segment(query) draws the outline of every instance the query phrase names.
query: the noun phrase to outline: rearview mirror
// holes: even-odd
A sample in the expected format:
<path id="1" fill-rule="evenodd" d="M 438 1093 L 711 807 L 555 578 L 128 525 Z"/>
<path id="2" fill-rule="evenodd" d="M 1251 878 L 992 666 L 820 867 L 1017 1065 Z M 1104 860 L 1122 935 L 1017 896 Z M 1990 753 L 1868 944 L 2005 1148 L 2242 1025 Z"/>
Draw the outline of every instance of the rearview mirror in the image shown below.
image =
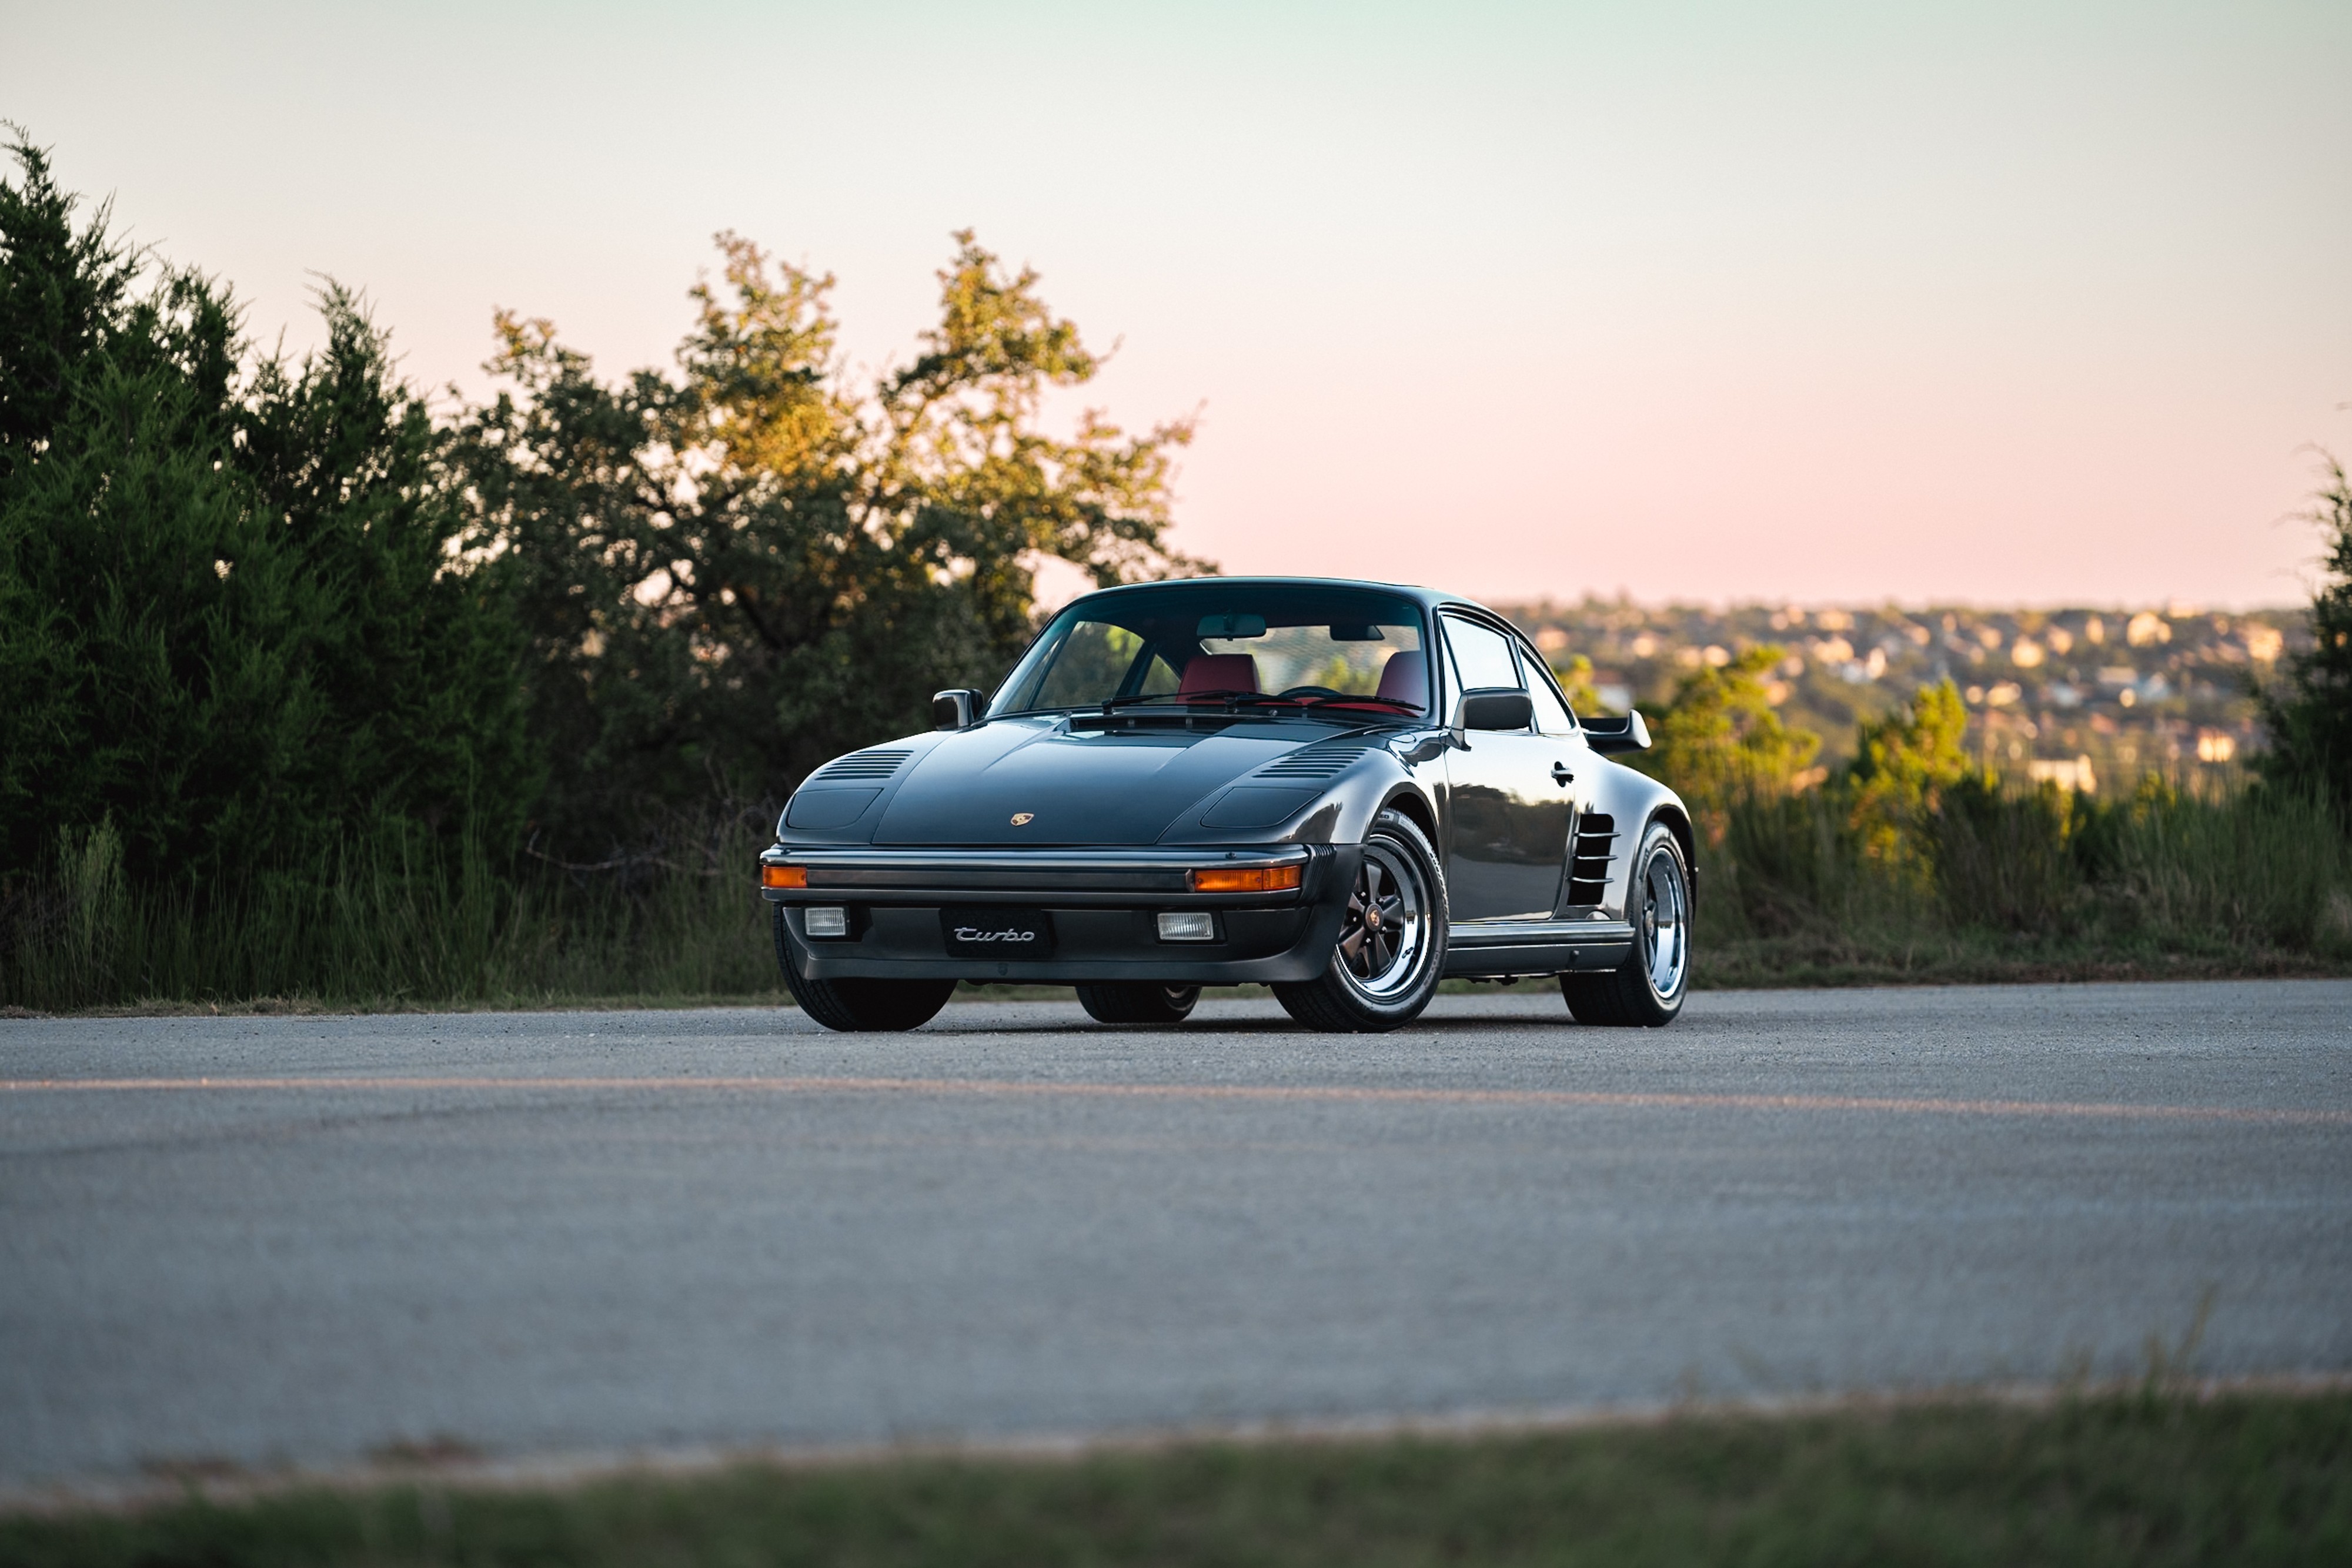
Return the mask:
<path id="1" fill-rule="evenodd" d="M 1604 754 L 1634 752 L 1649 748 L 1653 740 L 1639 710 L 1633 710 L 1621 718 L 1584 718 L 1580 720 L 1591 750 Z"/>
<path id="2" fill-rule="evenodd" d="M 1454 727 L 1457 730 L 1506 731 L 1528 728 L 1532 719 L 1532 701 L 1526 690 L 1512 688 L 1480 688 L 1464 693 L 1458 702 Z"/>
<path id="3" fill-rule="evenodd" d="M 1267 620 L 1263 614 L 1232 613 L 1202 617 L 1198 623 L 1196 635 L 1202 638 L 1244 640 L 1264 637 L 1267 632 Z"/>
<path id="4" fill-rule="evenodd" d="M 935 729 L 944 731 L 960 730 L 972 727 L 977 720 L 983 694 L 974 690 L 959 688 L 936 693 L 931 700 L 931 716 Z"/>

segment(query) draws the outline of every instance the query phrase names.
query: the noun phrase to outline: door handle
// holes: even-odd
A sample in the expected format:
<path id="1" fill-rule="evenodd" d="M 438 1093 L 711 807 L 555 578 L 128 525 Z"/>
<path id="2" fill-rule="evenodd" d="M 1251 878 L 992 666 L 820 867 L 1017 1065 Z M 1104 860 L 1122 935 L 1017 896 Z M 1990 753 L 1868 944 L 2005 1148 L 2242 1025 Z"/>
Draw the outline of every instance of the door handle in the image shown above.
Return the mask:
<path id="1" fill-rule="evenodd" d="M 1565 786 L 1572 782 L 1574 779 L 1573 773 L 1562 763 L 1555 761 L 1551 768 L 1551 776 L 1557 785 Z"/>

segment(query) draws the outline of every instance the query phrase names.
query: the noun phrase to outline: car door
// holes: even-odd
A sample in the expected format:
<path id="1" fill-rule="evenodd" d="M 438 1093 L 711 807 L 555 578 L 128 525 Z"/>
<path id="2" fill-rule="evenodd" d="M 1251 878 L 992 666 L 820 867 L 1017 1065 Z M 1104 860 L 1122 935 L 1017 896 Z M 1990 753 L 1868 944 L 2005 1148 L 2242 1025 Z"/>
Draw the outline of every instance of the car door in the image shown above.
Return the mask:
<path id="1" fill-rule="evenodd" d="M 1531 727 L 1518 731 L 1466 731 L 1461 745 L 1448 754 L 1449 817 L 1445 859 L 1452 918 L 1456 921 L 1549 920 L 1559 901 L 1573 795 L 1552 775 L 1562 744 Z M 1529 689 L 1511 637 L 1483 622 L 1451 614 L 1443 617 L 1454 701 L 1466 689 Z"/>
<path id="2" fill-rule="evenodd" d="M 1576 882 L 1580 873 L 1570 847 L 1591 820 L 1597 835 L 1606 831 L 1606 819 L 1591 818 L 1599 771 L 1597 756 L 1590 750 L 1589 740 L 1538 657 L 1529 646 L 1520 643 L 1517 649 L 1528 674 L 1536 732 L 1549 743 L 1548 774 L 1555 786 L 1547 815 L 1537 830 L 1548 842 L 1558 843 L 1569 864 L 1560 893 L 1560 912 L 1565 913 L 1573 905 L 1592 902 Z M 1597 836 L 1589 842 L 1606 853 L 1607 839 Z M 1580 917 L 1590 911 L 1577 908 Z"/>

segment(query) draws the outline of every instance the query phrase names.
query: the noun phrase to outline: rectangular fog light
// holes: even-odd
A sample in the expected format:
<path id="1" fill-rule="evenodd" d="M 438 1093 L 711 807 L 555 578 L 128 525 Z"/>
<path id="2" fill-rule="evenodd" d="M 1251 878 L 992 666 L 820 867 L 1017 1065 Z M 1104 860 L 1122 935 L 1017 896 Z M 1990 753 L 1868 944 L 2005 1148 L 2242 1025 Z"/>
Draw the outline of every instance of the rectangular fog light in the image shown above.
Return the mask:
<path id="1" fill-rule="evenodd" d="M 810 937 L 844 937 L 849 934 L 848 910 L 841 906 L 811 906 L 804 911 L 805 930 Z"/>
<path id="2" fill-rule="evenodd" d="M 1208 911 L 1160 912 L 1156 918 L 1160 940 L 1174 942 L 1215 940 L 1214 916 Z"/>

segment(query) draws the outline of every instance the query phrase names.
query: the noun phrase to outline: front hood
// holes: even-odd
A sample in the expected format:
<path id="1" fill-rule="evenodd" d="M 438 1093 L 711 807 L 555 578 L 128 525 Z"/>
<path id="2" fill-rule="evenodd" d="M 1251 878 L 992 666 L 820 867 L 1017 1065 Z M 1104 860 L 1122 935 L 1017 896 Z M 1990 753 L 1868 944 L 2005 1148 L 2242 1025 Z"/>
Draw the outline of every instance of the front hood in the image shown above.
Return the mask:
<path id="1" fill-rule="evenodd" d="M 1063 719 L 1012 719 L 948 735 L 926 752 L 899 783 L 873 836 L 877 845 L 1149 845 L 1156 842 L 1207 797 L 1267 762 L 1345 732 L 1311 723 L 1244 722 L 1215 731 L 1150 727 L 1073 730 Z"/>

